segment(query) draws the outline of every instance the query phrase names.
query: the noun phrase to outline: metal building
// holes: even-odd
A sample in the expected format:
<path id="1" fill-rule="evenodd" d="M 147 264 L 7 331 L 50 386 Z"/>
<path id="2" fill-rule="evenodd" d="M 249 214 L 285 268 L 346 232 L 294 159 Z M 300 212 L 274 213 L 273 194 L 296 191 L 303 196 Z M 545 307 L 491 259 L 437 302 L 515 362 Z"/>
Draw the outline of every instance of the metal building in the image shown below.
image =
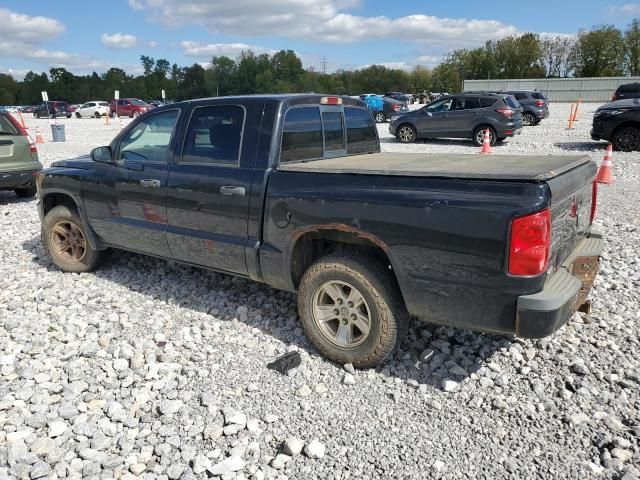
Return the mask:
<path id="1" fill-rule="evenodd" d="M 640 77 L 602 77 L 600 78 L 562 78 L 540 79 L 468 80 L 464 80 L 464 91 L 471 91 L 487 90 L 492 91 L 525 89 L 532 90 L 536 89 L 544 92 L 550 100 L 560 102 L 573 102 L 580 98 L 586 102 L 609 102 L 615 90 L 622 84 L 640 82 Z"/>

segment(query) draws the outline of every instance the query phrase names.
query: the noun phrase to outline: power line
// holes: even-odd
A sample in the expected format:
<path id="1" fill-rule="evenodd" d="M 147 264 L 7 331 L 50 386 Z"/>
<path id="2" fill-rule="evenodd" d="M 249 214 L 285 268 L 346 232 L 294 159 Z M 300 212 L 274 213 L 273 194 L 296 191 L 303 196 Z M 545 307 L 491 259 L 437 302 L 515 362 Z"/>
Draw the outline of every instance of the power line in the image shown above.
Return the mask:
<path id="1" fill-rule="evenodd" d="M 323 57 L 320 63 L 321 63 L 321 69 L 323 74 L 326 74 L 327 72 L 327 66 L 328 62 L 326 58 L 327 57 Z"/>

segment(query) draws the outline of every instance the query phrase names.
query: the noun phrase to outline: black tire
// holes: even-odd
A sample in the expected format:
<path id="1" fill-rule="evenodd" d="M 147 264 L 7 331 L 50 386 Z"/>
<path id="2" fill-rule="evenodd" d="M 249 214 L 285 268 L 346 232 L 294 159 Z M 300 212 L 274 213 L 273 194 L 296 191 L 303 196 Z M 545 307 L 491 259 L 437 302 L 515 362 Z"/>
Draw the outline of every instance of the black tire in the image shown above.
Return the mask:
<path id="1" fill-rule="evenodd" d="M 475 145 L 479 147 L 483 146 L 484 138 L 484 131 L 488 129 L 490 137 L 490 142 L 491 146 L 495 145 L 497 138 L 495 130 L 490 126 L 484 126 L 477 127 L 474 131 L 472 139 Z"/>
<path id="2" fill-rule="evenodd" d="M 626 126 L 616 130 L 612 136 L 611 141 L 615 150 L 628 152 L 640 150 L 640 129 L 636 127 Z"/>
<path id="3" fill-rule="evenodd" d="M 377 124 L 378 123 L 384 123 L 386 120 L 386 115 L 384 112 L 380 111 L 375 113 L 374 118 Z"/>
<path id="4" fill-rule="evenodd" d="M 99 118 L 97 119 L 101 118 L 101 114 L 99 112 L 95 112 L 94 116 L 96 117 L 94 118 Z"/>
<path id="5" fill-rule="evenodd" d="M 33 186 L 18 188 L 14 189 L 15 194 L 20 198 L 31 198 L 35 196 L 37 192 L 37 189 L 35 185 L 31 185 Z"/>
<path id="6" fill-rule="evenodd" d="M 77 119 L 80 119 L 81 118 L 81 114 L 78 112 L 76 112 L 75 115 Z"/>
<path id="7" fill-rule="evenodd" d="M 51 119 L 55 119 L 56 117 L 56 116 L 55 112 L 50 112 L 50 117 Z"/>
<path id="8" fill-rule="evenodd" d="M 40 119 L 40 114 L 35 112 L 34 111 L 34 116 L 36 119 Z"/>
<path id="9" fill-rule="evenodd" d="M 414 143 L 417 139 L 417 131 L 412 125 L 408 124 L 402 124 L 397 128 L 396 135 L 397 140 L 401 143 Z"/>
<path id="10" fill-rule="evenodd" d="M 56 266 L 62 270 L 68 272 L 80 273 L 93 271 L 98 267 L 104 257 L 104 251 L 94 250 L 89 243 L 81 220 L 76 210 L 65 205 L 58 205 L 49 211 L 46 215 L 43 222 L 41 232 L 41 239 L 46 252 L 47 252 Z M 76 247 L 76 250 L 83 254 L 80 258 L 76 259 L 71 258 L 73 253 L 63 252 L 58 252 L 54 244 L 56 240 L 62 237 L 53 232 L 54 226 L 71 225 L 81 233 L 84 239 L 84 246 L 80 248 Z"/>
<path id="11" fill-rule="evenodd" d="M 522 115 L 523 125 L 526 126 L 532 126 L 537 125 L 537 121 L 536 116 L 529 112 L 524 112 Z"/>
<path id="12" fill-rule="evenodd" d="M 68 119 L 72 117 L 72 114 L 67 114 L 66 117 Z"/>
<path id="13" fill-rule="evenodd" d="M 385 265 L 372 258 L 346 253 L 337 253 L 323 257 L 310 266 L 303 276 L 298 291 L 298 310 L 305 332 L 311 341 L 324 356 L 340 364 L 350 363 L 359 368 L 370 368 L 390 357 L 408 330 L 409 317 L 400 294 Z M 354 288 L 359 295 L 363 298 L 369 320 L 369 332 L 359 345 L 341 347 L 329 339 L 327 334 L 323 332 L 314 318 L 314 307 L 318 295 L 329 282 L 342 282 Z M 348 322 L 347 318 L 336 318 L 338 323 L 337 330 Z M 349 324 L 349 339 L 353 338 L 354 328 Z M 346 310 L 346 304 L 342 304 L 342 310 Z M 341 312 L 337 315 L 349 315 Z M 318 323 L 328 324 L 328 321 Z"/>

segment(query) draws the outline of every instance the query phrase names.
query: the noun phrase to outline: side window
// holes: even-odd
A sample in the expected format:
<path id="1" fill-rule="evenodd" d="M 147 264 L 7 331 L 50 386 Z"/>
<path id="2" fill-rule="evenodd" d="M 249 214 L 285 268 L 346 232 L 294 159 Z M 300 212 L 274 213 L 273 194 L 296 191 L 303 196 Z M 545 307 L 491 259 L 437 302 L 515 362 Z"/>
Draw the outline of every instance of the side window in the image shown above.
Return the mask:
<path id="1" fill-rule="evenodd" d="M 356 108 L 344 107 L 347 135 L 347 154 L 370 153 L 378 151 L 378 143 L 375 124 L 370 112 L 362 108 Z"/>
<path id="2" fill-rule="evenodd" d="M 214 164 L 237 165 L 239 161 L 245 113 L 243 107 L 231 105 L 197 107 L 193 113 L 188 127 L 183 148 L 183 152 L 180 162 L 185 163 L 193 163 Z"/>
<path id="3" fill-rule="evenodd" d="M 450 111 L 454 99 L 453 97 L 449 97 L 442 100 L 436 102 L 426 107 L 428 112 L 433 112 L 431 113 Z"/>
<path id="4" fill-rule="evenodd" d="M 524 93 L 516 93 L 515 96 L 516 100 L 525 100 L 527 97 L 528 96 Z"/>
<path id="5" fill-rule="evenodd" d="M 482 97 L 480 100 L 480 104 L 481 108 L 487 108 L 491 107 L 498 101 L 498 97 Z"/>
<path id="6" fill-rule="evenodd" d="M 141 121 L 132 128 L 121 140 L 118 160 L 124 160 L 155 163 L 163 163 L 167 161 L 168 152 L 176 122 L 179 114 L 179 110 L 171 110 L 154 115 Z"/>
<path id="7" fill-rule="evenodd" d="M 288 110 L 286 114 L 283 129 L 280 162 L 286 162 L 314 159 L 323 157 L 323 144 L 320 111 L 318 107 L 299 107 Z"/>
<path id="8" fill-rule="evenodd" d="M 322 112 L 322 118 L 324 133 L 325 147 L 325 151 L 336 151 L 345 150 L 345 144 L 343 124 L 343 116 L 341 112 Z"/>
<path id="9" fill-rule="evenodd" d="M 456 100 L 456 110 L 465 110 L 476 109 L 480 108 L 480 103 L 478 98 L 474 97 L 458 97 Z"/>

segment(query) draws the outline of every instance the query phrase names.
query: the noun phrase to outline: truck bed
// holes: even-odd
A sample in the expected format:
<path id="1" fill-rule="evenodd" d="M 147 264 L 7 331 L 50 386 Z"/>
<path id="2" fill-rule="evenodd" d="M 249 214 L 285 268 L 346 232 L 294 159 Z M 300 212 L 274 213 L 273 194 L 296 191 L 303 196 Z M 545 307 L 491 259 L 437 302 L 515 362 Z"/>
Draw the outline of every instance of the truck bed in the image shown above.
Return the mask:
<path id="1" fill-rule="evenodd" d="M 305 172 L 408 176 L 477 179 L 543 181 L 548 180 L 589 162 L 591 157 L 584 155 L 573 156 L 555 155 L 499 155 L 461 154 L 431 154 L 386 152 L 380 153 L 359 155 L 280 164 L 277 169 L 282 171 Z"/>

